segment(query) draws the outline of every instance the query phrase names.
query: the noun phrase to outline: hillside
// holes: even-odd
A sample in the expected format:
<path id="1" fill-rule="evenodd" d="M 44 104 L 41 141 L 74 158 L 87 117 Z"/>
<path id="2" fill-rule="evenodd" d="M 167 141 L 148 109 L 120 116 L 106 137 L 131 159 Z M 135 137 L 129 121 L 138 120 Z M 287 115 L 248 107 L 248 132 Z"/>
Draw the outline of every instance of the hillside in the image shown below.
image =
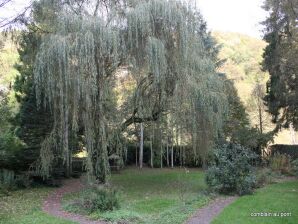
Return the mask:
<path id="1" fill-rule="evenodd" d="M 19 56 L 18 55 L 17 48 L 15 44 L 9 37 L 4 37 L 0 32 L 0 68 L 1 66 L 0 75 L 0 85 L 4 86 L 8 88 L 11 81 L 12 83 L 14 79 L 18 73 L 14 68 L 14 64 L 18 61 Z"/>
<path id="2" fill-rule="evenodd" d="M 1 32 L 0 35 L 0 68 L 1 66 L 0 73 L 0 97 L 2 93 L 8 94 L 8 104 L 13 112 L 16 113 L 18 110 L 18 103 L 16 102 L 15 95 L 13 89 L 13 85 L 15 78 L 18 74 L 18 72 L 14 67 L 14 65 L 18 62 L 19 58 L 19 57 L 16 44 L 12 41 L 10 37 L 5 37 Z"/>
<path id="3" fill-rule="evenodd" d="M 242 101 L 246 107 L 249 114 L 252 125 L 255 126 L 258 124 L 255 114 L 251 111 L 255 111 L 252 102 L 253 101 L 252 92 L 257 83 L 259 83 L 265 91 L 266 87 L 266 83 L 269 78 L 269 74 L 262 71 L 261 66 L 263 50 L 266 46 L 265 42 L 259 39 L 242 34 L 227 32 L 214 32 L 212 35 L 221 46 L 220 58 L 226 60 L 225 64 L 220 69 L 220 71 L 226 74 L 228 78 L 233 80 L 239 95 Z M 283 130 L 275 137 L 275 143 L 284 144 L 291 144 L 291 136 L 289 130 Z M 270 115 L 265 113 L 264 117 L 265 125 L 265 131 L 272 131 L 273 125 L 271 122 Z"/>

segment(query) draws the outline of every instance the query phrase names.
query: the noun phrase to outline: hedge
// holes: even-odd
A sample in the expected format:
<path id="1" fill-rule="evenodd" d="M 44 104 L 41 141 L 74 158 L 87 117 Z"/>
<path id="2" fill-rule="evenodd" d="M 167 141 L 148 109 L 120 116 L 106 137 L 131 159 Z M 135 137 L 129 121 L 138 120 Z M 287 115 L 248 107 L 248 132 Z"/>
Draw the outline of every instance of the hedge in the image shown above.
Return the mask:
<path id="1" fill-rule="evenodd" d="M 270 146 L 269 149 L 270 154 L 273 155 L 277 153 L 283 154 L 287 154 L 287 155 L 291 156 L 292 159 L 297 159 L 298 157 L 298 145 L 287 145 L 275 144 Z"/>

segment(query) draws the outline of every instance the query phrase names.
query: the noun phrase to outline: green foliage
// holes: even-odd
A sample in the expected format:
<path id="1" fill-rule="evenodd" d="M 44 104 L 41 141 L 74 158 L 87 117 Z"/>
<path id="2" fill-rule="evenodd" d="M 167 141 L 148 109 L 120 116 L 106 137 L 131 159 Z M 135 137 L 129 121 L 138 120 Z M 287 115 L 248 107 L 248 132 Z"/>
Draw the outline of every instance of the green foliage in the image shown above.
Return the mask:
<path id="1" fill-rule="evenodd" d="M 18 189 L 30 187 L 31 185 L 31 180 L 30 180 L 28 175 L 24 174 L 16 174 L 14 171 L 5 169 L 0 169 L 0 195 L 2 190 L 3 193 L 8 193 L 9 191 Z"/>
<path id="2" fill-rule="evenodd" d="M 252 128 L 250 120 L 245 108 L 238 95 L 234 83 L 230 81 L 225 81 L 225 91 L 228 96 L 229 108 L 228 115 L 225 121 L 224 126 L 224 131 L 225 137 L 229 139 L 231 142 L 242 145 L 252 150 L 259 155 L 261 155 L 261 149 L 267 146 L 268 142 L 273 139 L 273 132 L 263 133 L 257 128 Z"/>
<path id="3" fill-rule="evenodd" d="M 221 68 L 221 71 L 225 72 L 229 79 L 233 79 L 239 88 L 241 83 L 244 88 L 239 91 L 242 101 L 248 98 L 248 94 L 247 89 L 254 81 L 259 80 L 264 81 L 266 75 L 261 69 L 260 63 L 262 60 L 262 56 L 263 50 L 266 45 L 264 41 L 242 34 L 238 33 L 226 32 L 215 32 L 212 34 L 216 40 L 221 46 L 221 50 L 219 54 L 220 59 L 225 60 L 225 62 Z"/>
<path id="4" fill-rule="evenodd" d="M 69 143 L 70 132 L 77 134 L 80 129 L 84 134 L 87 153 L 86 163 L 88 174 L 102 182 L 106 182 L 109 172 L 108 160 L 109 148 L 115 148 L 111 143 L 115 136 L 120 136 L 127 127 L 134 123 L 156 122 L 167 112 L 172 116 L 172 125 L 183 127 L 180 132 L 186 136 L 192 135 L 191 142 L 195 151 L 209 149 L 221 129 L 223 113 L 226 109 L 226 96 L 222 91 L 223 81 L 216 72 L 217 61 L 215 58 L 217 49 L 213 40 L 207 32 L 206 25 L 198 11 L 181 1 L 156 0 L 152 1 L 137 1 L 129 7 L 124 4 L 117 4 L 113 1 L 108 1 L 107 5 L 99 0 L 99 7 L 94 9 L 94 16 L 90 16 L 90 3 L 83 2 L 76 10 L 58 0 L 54 1 L 40 1 L 39 9 L 35 13 L 39 19 L 38 22 L 47 28 L 50 32 L 44 35 L 36 57 L 34 69 L 34 78 L 37 101 L 37 105 L 49 107 L 54 119 L 50 134 L 45 141 L 52 144 L 43 144 L 41 148 L 43 173 L 47 177 L 51 164 L 51 158 L 55 157 L 54 152 L 58 152 L 57 157 L 63 157 L 66 164 L 70 163 L 69 158 L 72 149 Z M 123 69 L 136 85 L 121 107 L 115 104 L 115 80 Z M 106 16 L 97 12 L 101 7 L 107 10 Z"/>
<path id="5" fill-rule="evenodd" d="M 81 212 L 87 213 L 89 214 L 95 212 L 99 212 L 112 211 L 116 209 L 119 209 L 120 206 L 118 194 L 116 190 L 102 187 L 93 187 L 90 189 L 88 189 L 81 195 L 79 199 L 74 202 L 69 204 L 66 208 L 69 207 L 73 210 L 75 209 Z"/>
<path id="6" fill-rule="evenodd" d="M 256 178 L 255 174 L 254 169 L 251 164 L 252 160 L 256 158 L 256 155 L 249 150 L 239 145 L 230 143 L 215 151 L 215 160 L 213 165 L 208 168 L 206 175 L 206 181 L 208 186 L 214 190 L 224 193 L 236 193 L 240 195 L 248 194 L 252 193 L 253 189 L 256 184 Z"/>
<path id="7" fill-rule="evenodd" d="M 277 125 L 278 127 L 283 126 L 287 128 L 291 125 L 293 125 L 295 129 L 298 129 L 298 99 L 298 80 L 297 75 L 298 69 L 297 65 L 298 47 L 297 43 L 298 39 L 297 13 L 298 7 L 298 2 L 295 0 L 287 0 L 289 1 L 278 0 L 274 1 L 266 0 L 264 4 L 264 8 L 269 14 L 268 18 L 262 23 L 265 27 L 265 33 L 264 40 L 268 43 L 263 56 L 263 68 L 268 71 L 270 75 L 270 79 L 267 85 L 267 93 L 265 100 L 268 105 L 269 111 L 273 116 L 273 120 Z"/>
<path id="8" fill-rule="evenodd" d="M 20 108 L 15 118 L 15 125 L 19 126 L 15 134 L 25 143 L 24 150 L 18 154 L 18 159 L 19 162 L 16 169 L 23 170 L 28 170 L 35 162 L 39 160 L 41 144 L 49 133 L 52 125 L 52 118 L 48 109 L 40 108 L 37 107 L 35 93 L 33 85 L 33 66 L 37 50 L 40 43 L 40 32 L 32 32 L 30 26 L 28 26 L 29 31 L 22 31 L 19 38 L 19 46 L 18 50 L 20 57 L 20 62 L 15 65 L 15 66 L 19 73 L 14 83 L 14 89 L 16 98 L 20 105 Z"/>
<path id="9" fill-rule="evenodd" d="M 18 54 L 16 45 L 12 39 L 12 35 L 10 33 L 4 34 L 4 33 L 0 31 L 0 68 L 1 66 L 0 75 L 0 90 L 1 88 L 2 87 L 11 88 L 12 83 L 14 79 L 18 73 L 16 69 L 14 69 L 14 65 L 18 60 Z"/>
<path id="10" fill-rule="evenodd" d="M 21 141 L 17 138 L 14 131 L 14 127 L 12 126 L 11 122 L 13 115 L 13 114 L 12 110 L 8 103 L 8 97 L 5 93 L 4 96 L 0 95 L 0 115 L 1 113 L 0 120 L 0 168 L 6 168 L 11 169 L 13 165 L 17 162 L 15 157 L 18 152 L 20 152 L 23 147 L 23 145 Z"/>

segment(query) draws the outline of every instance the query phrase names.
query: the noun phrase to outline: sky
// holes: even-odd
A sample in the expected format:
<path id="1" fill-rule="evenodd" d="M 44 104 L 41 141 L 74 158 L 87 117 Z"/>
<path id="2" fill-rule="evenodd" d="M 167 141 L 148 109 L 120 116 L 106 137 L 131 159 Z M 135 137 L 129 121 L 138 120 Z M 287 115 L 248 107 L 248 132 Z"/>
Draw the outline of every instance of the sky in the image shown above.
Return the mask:
<path id="1" fill-rule="evenodd" d="M 263 4 L 264 0 L 196 0 L 197 7 L 199 8 L 202 14 L 205 19 L 210 30 L 236 32 L 246 34 L 252 36 L 262 38 L 262 27 L 260 24 L 260 22 L 264 21 L 267 15 L 265 11 L 261 7 Z"/>
<path id="2" fill-rule="evenodd" d="M 261 7 L 264 0 L 195 0 L 197 5 L 206 21 L 208 26 L 209 30 L 214 31 L 223 31 L 236 32 L 246 34 L 254 37 L 261 38 L 262 36 L 262 27 L 259 23 L 266 19 L 266 13 Z M 12 0 L 12 2 L 8 7 L 0 9 L 0 19 L 2 18 L 11 17 L 15 15 L 23 8 L 27 6 L 30 2 L 30 0 Z"/>

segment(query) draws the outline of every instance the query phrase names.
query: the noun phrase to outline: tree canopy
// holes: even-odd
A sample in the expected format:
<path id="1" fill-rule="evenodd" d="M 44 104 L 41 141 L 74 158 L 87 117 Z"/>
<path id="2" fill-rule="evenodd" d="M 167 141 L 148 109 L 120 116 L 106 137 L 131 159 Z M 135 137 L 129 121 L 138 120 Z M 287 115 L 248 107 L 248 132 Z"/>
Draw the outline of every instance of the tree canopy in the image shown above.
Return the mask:
<path id="1" fill-rule="evenodd" d="M 36 59 L 34 71 L 34 79 L 38 104 L 47 108 L 54 115 L 54 124 L 51 132 L 42 145 L 41 153 L 42 169 L 45 175 L 49 174 L 53 157 L 53 147 L 63 155 L 65 163 L 69 165 L 72 150 L 69 143 L 71 135 L 83 129 L 88 156 L 87 161 L 87 169 L 90 176 L 94 176 L 100 181 L 105 182 L 109 171 L 108 156 L 108 148 L 113 147 L 109 143 L 120 138 L 121 133 L 131 124 L 155 121 L 167 114 L 172 114 L 181 125 L 186 133 L 192 133 L 191 140 L 199 151 L 196 135 L 201 132 L 208 132 L 207 142 L 218 136 L 225 110 L 226 95 L 223 90 L 223 81 L 216 72 L 217 62 L 215 56 L 216 47 L 210 36 L 206 31 L 206 26 L 200 14 L 192 6 L 179 1 L 169 1 L 161 0 L 129 2 L 115 1 L 93 1 L 70 6 L 62 1 L 40 1 L 36 8 L 42 19 L 43 27 L 47 32 L 43 35 L 42 40 Z M 135 87 L 129 96 L 124 99 L 121 105 L 117 105 L 115 89 L 115 82 L 123 70 L 132 78 Z"/>

